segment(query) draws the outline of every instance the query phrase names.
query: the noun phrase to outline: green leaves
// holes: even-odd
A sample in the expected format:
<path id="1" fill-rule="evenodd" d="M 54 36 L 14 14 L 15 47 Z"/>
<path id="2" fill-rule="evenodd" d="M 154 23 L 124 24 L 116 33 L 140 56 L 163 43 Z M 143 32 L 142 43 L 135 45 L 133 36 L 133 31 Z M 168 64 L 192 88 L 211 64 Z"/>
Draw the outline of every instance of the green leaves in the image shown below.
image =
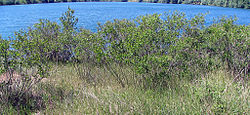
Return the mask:
<path id="1" fill-rule="evenodd" d="M 60 19 L 62 25 L 46 20 L 42 20 L 26 31 L 20 31 L 16 33 L 16 40 L 10 41 L 1 39 L 0 48 L 1 46 L 1 73 L 7 69 L 14 68 L 18 65 L 27 68 L 36 68 L 40 76 L 46 76 L 49 72 L 51 63 L 59 62 L 82 63 L 87 62 L 93 65 L 100 64 L 98 65 L 112 66 L 114 63 L 120 66 L 131 66 L 139 74 L 146 76 L 146 80 L 154 84 L 166 81 L 170 78 L 179 77 L 186 77 L 193 78 L 205 74 L 221 67 L 227 67 L 227 69 L 243 76 L 247 76 L 249 64 L 249 47 L 250 26 L 234 25 L 235 18 L 220 18 L 211 25 L 206 27 L 204 26 L 205 20 L 203 14 L 199 14 L 191 19 L 187 19 L 184 13 L 176 12 L 167 13 L 163 15 L 155 14 L 137 17 L 135 20 L 128 20 L 126 19 L 109 21 L 102 25 L 99 24 L 98 32 L 94 33 L 85 29 L 77 29 L 76 26 L 78 19 L 73 15 L 74 11 L 69 8 Z M 5 64 L 12 64 L 7 67 Z M 243 70 L 245 73 L 241 74 Z"/>
<path id="2" fill-rule="evenodd" d="M 75 27 L 78 22 L 78 18 L 77 18 L 72 14 L 74 14 L 74 10 L 70 9 L 70 7 L 68 7 L 68 11 L 63 14 L 61 18 L 60 16 L 60 20 L 63 26 L 63 30 L 65 31 L 69 31 L 75 29 L 77 28 Z"/>
<path id="3" fill-rule="evenodd" d="M 204 14 L 200 14 L 189 20 L 185 17 L 185 14 L 177 12 L 170 12 L 169 14 L 165 14 L 163 18 L 157 14 L 142 16 L 138 17 L 137 19 L 132 21 L 122 20 L 114 20 L 114 22 L 108 22 L 100 26 L 99 32 L 108 45 L 108 47 L 105 51 L 105 55 L 109 62 L 118 62 L 127 65 L 133 66 L 137 70 L 138 74 L 144 74 L 149 77 L 150 81 L 154 81 L 153 79 L 165 78 L 163 76 L 179 77 L 183 76 L 193 78 L 209 72 L 220 67 L 226 66 L 223 63 L 228 60 L 226 63 L 237 65 L 236 63 L 244 63 L 234 60 L 240 58 L 246 61 L 246 58 L 240 56 L 243 52 L 249 52 L 245 50 L 240 54 L 241 50 L 249 48 L 244 48 L 241 46 L 246 46 L 244 40 L 248 40 L 246 34 L 248 29 L 246 28 L 242 30 L 238 28 L 241 28 L 245 26 L 234 25 L 234 19 L 221 18 L 217 23 L 207 27 L 204 26 L 205 21 Z M 235 41 L 233 40 L 235 39 L 239 40 L 240 35 L 243 41 Z M 241 69 L 235 66 L 235 70 Z M 240 43 L 244 43 L 241 45 L 236 45 Z M 232 55 L 241 57 L 237 58 Z M 238 35 L 238 37 L 234 35 Z"/>
<path id="4" fill-rule="evenodd" d="M 10 52 L 9 51 L 10 45 L 9 47 L 10 43 L 10 42 L 6 40 L 1 39 L 1 35 L 0 37 L 0 74 L 2 74 L 2 73 L 7 71 L 9 68 L 8 61 L 9 63 L 9 57 L 10 59 L 9 54 Z"/>

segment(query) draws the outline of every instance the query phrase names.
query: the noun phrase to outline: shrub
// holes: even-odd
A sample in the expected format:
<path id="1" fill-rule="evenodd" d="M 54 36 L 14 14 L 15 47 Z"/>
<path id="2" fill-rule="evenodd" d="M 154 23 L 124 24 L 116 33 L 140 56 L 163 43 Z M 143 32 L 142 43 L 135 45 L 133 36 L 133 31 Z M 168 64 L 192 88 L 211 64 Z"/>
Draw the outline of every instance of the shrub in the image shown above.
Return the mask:
<path id="1" fill-rule="evenodd" d="M 205 27 L 205 21 L 203 13 L 188 20 L 183 13 L 173 12 L 174 13 L 165 14 L 163 18 L 162 16 L 157 14 L 141 16 L 132 21 L 128 20 L 115 20 L 112 22 L 107 21 L 104 25 L 100 25 L 98 33 L 105 41 L 107 47 L 103 56 L 108 63 L 119 63 L 119 66 L 126 65 L 134 67 L 138 74 L 141 74 L 147 76 L 146 81 L 150 84 L 161 84 L 170 78 L 181 77 L 188 77 L 192 79 L 198 76 L 202 76 L 216 69 L 227 66 L 228 70 L 241 75 L 246 76 L 248 73 L 248 49 L 247 44 L 249 44 L 249 26 L 239 25 L 234 25 L 235 19 L 229 18 L 222 18 L 220 19 L 212 25 Z M 244 74 L 239 74 L 244 72 Z"/>
<path id="2" fill-rule="evenodd" d="M 32 65 L 36 63 L 31 64 L 30 66 L 26 66 L 25 62 L 26 58 L 21 56 L 21 52 L 16 51 L 16 49 L 13 49 L 12 45 L 13 41 L 0 39 L 0 60 L 1 58 L 0 65 L 0 73 L 0 105 L 3 106 L 10 106 L 16 109 L 22 113 L 23 109 L 25 114 L 29 111 L 38 110 L 44 108 L 43 103 L 41 97 L 36 93 L 33 90 L 34 85 L 38 83 L 44 76 L 45 78 L 45 71 L 42 71 L 44 67 L 37 67 L 34 65 Z M 35 61 L 36 60 L 30 60 L 32 61 L 28 63 L 31 63 Z M 32 73 L 31 73 L 27 71 L 32 71 Z"/>
<path id="3" fill-rule="evenodd" d="M 99 24 L 98 32 L 94 33 L 85 29 L 77 29 L 76 26 L 78 20 L 74 15 L 74 11 L 68 8 L 68 11 L 60 17 L 61 25 L 47 20 L 42 20 L 26 31 L 21 31 L 16 34 L 16 38 L 11 46 L 15 50 L 10 50 L 12 56 L 14 56 L 11 61 L 16 61 L 21 66 L 27 68 L 35 68 L 39 75 L 44 76 L 49 73 L 51 63 L 58 62 L 69 62 L 73 64 L 80 73 L 78 63 L 85 63 L 85 65 L 100 66 L 104 67 L 117 78 L 118 82 L 124 87 L 126 86 L 122 81 L 117 69 L 114 65 L 123 67 L 131 67 L 137 74 L 143 77 L 148 86 L 166 86 L 169 79 L 180 78 L 185 77 L 191 79 L 204 75 L 216 69 L 224 67 L 231 71 L 239 78 L 247 78 L 249 70 L 248 58 L 249 30 L 249 26 L 234 24 L 235 19 L 229 18 L 221 18 L 212 25 L 205 26 L 204 14 L 200 14 L 190 19 L 186 18 L 184 13 L 176 12 L 167 13 L 163 15 L 157 14 L 148 15 L 144 16 L 140 16 L 133 20 L 129 20 L 125 19 L 121 20 L 108 21 L 104 25 Z"/>

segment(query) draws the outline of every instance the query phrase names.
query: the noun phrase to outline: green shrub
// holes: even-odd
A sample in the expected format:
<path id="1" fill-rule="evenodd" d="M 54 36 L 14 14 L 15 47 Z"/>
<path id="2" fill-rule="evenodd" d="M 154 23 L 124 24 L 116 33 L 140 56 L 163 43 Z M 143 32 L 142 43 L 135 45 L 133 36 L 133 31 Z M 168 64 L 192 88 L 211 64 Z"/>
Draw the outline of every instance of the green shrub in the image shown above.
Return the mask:
<path id="1" fill-rule="evenodd" d="M 43 103 L 41 97 L 37 93 L 33 92 L 33 88 L 44 76 L 45 78 L 45 71 L 42 71 L 44 67 L 38 67 L 34 65 L 36 63 L 34 63 L 29 66 L 25 66 L 27 65 L 25 60 L 28 58 L 26 58 L 21 56 L 21 52 L 17 51 L 17 49 L 12 49 L 15 47 L 12 47 L 12 46 L 14 42 L 10 40 L 4 40 L 0 38 L 0 76 L 1 74 L 0 83 L 0 105 L 9 108 L 13 108 L 21 113 L 27 113 L 30 111 L 38 110 L 43 108 Z M 5 113 L 7 111 L 3 110 L 5 111 L 0 111 L 1 113 Z M 29 64 L 30 63 L 31 63 L 35 60 L 30 60 Z M 31 73 L 27 71 L 32 71 L 32 73 Z"/>
<path id="2" fill-rule="evenodd" d="M 87 63 L 91 65 L 99 65 L 103 66 L 114 75 L 121 84 L 125 86 L 113 65 L 122 66 L 127 66 L 132 67 L 137 74 L 144 77 L 147 86 L 166 86 L 166 80 L 185 77 L 191 79 L 204 75 L 219 68 L 226 67 L 227 70 L 232 72 L 239 78 L 247 78 L 249 70 L 248 50 L 249 38 L 249 26 L 234 24 L 235 19 L 229 18 L 220 18 L 214 24 L 207 26 L 203 25 L 205 24 L 204 14 L 200 14 L 188 20 L 184 13 L 176 12 L 165 13 L 164 15 L 156 14 L 140 16 L 133 20 L 129 20 L 125 19 L 121 20 L 108 21 L 104 25 L 99 24 L 98 32 L 94 33 L 88 30 L 75 28 L 78 20 L 74 15 L 74 11 L 68 8 L 68 11 L 62 15 L 60 19 L 61 23 L 51 22 L 48 20 L 42 20 L 26 31 L 21 31 L 16 34 L 16 38 L 11 46 L 16 50 L 19 57 L 17 61 L 23 62 L 21 65 L 29 68 L 34 67 L 38 69 L 39 75 L 43 75 L 47 74 L 50 68 L 50 63 L 58 62 L 60 61 L 73 63 L 76 68 L 78 63 Z"/>

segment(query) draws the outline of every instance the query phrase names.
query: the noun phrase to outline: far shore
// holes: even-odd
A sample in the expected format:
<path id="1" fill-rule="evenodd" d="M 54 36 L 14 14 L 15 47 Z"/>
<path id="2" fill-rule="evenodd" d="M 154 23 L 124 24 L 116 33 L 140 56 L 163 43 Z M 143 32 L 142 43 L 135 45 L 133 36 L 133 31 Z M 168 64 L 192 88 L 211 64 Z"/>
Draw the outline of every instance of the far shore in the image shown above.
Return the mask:
<path id="1" fill-rule="evenodd" d="M 19 2 L 15 3 L 9 2 L 10 3 L 6 4 L 1 3 L 1 0 L 0 2 L 0 6 L 15 5 L 20 5 L 35 4 L 39 4 L 54 3 L 60 3 L 75 2 L 136 2 L 151 3 L 157 3 L 172 4 L 184 4 L 199 5 L 213 6 L 217 6 L 219 5 L 211 4 L 213 5 L 208 5 L 201 3 L 203 2 L 196 1 L 189 3 L 181 2 L 183 3 L 172 3 L 162 2 L 154 1 L 154 2 L 146 0 L 123 0 L 107 1 L 103 0 L 105 1 L 93 1 L 89 0 L 91 1 L 86 0 L 82 1 L 81 0 L 79 1 L 73 1 L 75 0 L 67 1 L 59 1 L 55 0 L 53 1 L 40 2 L 30 3 L 32 2 L 18 3 Z M 242 8 L 243 4 L 241 7 L 228 7 L 230 8 L 239 8 L 250 9 L 250 7 L 244 8 L 243 6 Z M 221 7 L 226 7 L 228 6 L 218 6 Z"/>

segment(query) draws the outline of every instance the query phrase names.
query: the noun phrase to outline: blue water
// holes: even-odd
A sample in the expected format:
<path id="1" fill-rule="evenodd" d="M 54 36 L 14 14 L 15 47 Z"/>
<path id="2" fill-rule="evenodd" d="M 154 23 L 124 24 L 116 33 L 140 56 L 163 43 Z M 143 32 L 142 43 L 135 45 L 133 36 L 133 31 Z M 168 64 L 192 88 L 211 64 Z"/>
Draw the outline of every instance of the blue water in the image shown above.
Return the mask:
<path id="1" fill-rule="evenodd" d="M 82 28 L 91 29 L 92 31 L 96 31 L 97 24 L 98 22 L 103 23 L 109 20 L 126 18 L 129 19 L 133 19 L 138 16 L 141 15 L 157 13 L 162 13 L 177 10 L 186 13 L 187 17 L 191 17 L 199 13 L 205 13 L 210 12 L 206 17 L 207 24 L 211 24 L 214 18 L 224 16 L 237 16 L 238 18 L 237 24 L 243 24 L 250 25 L 250 10 L 244 9 L 238 9 L 208 6 L 193 5 L 173 4 L 147 3 L 142 3 L 108 2 L 79 2 L 77 3 L 62 3 L 40 4 L 20 5 L 4 6 L 0 6 L 0 35 L 2 35 L 2 38 L 8 38 L 9 36 L 13 36 L 15 32 L 21 29 L 27 29 L 27 27 L 31 26 L 35 23 L 40 19 L 48 19 L 52 21 L 56 21 L 59 22 L 59 17 L 67 10 L 68 6 L 75 11 L 75 15 L 79 18 L 79 22 L 77 26 Z"/>

